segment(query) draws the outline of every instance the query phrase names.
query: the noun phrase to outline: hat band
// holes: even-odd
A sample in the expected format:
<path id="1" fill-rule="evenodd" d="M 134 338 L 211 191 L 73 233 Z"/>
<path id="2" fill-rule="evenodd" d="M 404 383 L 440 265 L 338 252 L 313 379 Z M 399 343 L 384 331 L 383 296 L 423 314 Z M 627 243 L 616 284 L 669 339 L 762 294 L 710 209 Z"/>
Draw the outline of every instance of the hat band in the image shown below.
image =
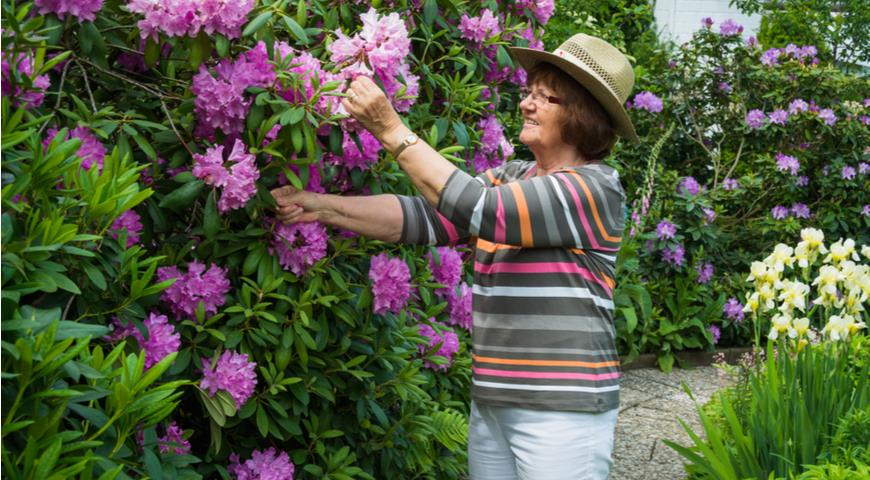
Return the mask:
<path id="1" fill-rule="evenodd" d="M 617 97 L 621 102 L 626 97 L 609 72 L 599 65 L 597 61 L 583 48 L 578 44 L 566 42 L 563 46 L 568 48 L 559 47 L 552 53 L 564 59 L 567 55 L 573 58 L 566 58 L 587 67 L 585 69 L 590 70 L 600 77 L 604 81 L 607 86 Z"/>

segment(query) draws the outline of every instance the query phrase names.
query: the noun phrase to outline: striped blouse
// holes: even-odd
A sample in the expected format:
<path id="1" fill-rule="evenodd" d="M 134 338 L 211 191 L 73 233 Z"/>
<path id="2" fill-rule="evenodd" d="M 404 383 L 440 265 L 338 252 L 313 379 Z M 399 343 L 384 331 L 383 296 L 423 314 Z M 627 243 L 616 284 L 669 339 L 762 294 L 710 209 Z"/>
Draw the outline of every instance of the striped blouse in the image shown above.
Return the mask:
<path id="1" fill-rule="evenodd" d="M 479 403 L 537 409 L 601 412 L 617 408 L 620 371 L 613 322 L 614 267 L 623 228 L 624 195 L 616 170 L 599 163 L 563 169 L 546 176 L 536 176 L 535 162 L 514 161 L 473 178 L 460 170 L 452 174 L 441 194 L 437 211 L 419 197 L 400 197 L 404 220 L 402 243 L 438 245 L 475 240 L 473 299 L 472 397 Z"/>

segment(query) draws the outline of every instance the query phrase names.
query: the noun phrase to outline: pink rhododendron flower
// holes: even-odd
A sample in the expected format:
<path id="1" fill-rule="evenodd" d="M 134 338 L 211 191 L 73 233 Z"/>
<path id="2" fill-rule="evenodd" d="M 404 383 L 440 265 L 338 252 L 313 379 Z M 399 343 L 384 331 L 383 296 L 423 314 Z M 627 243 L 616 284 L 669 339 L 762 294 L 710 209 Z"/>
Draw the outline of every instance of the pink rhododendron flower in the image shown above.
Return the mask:
<path id="1" fill-rule="evenodd" d="M 243 463 L 239 463 L 239 456 L 234 453 L 230 455 L 231 464 L 227 467 L 227 471 L 234 476 L 235 480 L 293 480 L 295 466 L 290 460 L 288 454 L 282 451 L 278 454 L 273 446 L 261 452 L 256 450 L 252 452 L 252 457 Z"/>
<path id="2" fill-rule="evenodd" d="M 440 334 L 428 324 L 422 323 L 418 325 L 419 333 L 428 339 L 428 345 L 419 345 L 419 350 L 422 355 L 428 351 L 438 346 L 438 350 L 433 354 L 444 357 L 449 361 L 445 364 L 436 364 L 427 360 L 423 364 L 430 369 L 444 371 L 448 369 L 453 360 L 454 356 L 459 349 L 460 344 L 457 335 L 445 325 L 435 321 L 435 323 L 443 328 Z"/>
<path id="3" fill-rule="evenodd" d="M 130 0 L 126 6 L 129 12 L 145 15 L 138 23 L 141 38 L 146 38 L 150 36 L 156 40 L 160 33 L 170 36 L 184 36 L 195 37 L 201 30 L 210 35 L 217 32 L 231 39 L 239 37 L 241 33 L 241 26 L 247 22 L 247 17 L 254 5 L 254 0 L 240 0 L 236 1 L 216 0 Z"/>
<path id="4" fill-rule="evenodd" d="M 743 32 L 744 28 L 740 25 L 735 22 L 731 19 L 726 19 L 720 26 L 720 34 L 723 36 L 734 36 L 739 35 Z"/>
<path id="5" fill-rule="evenodd" d="M 173 420 L 166 429 L 166 433 L 164 436 L 158 437 L 158 444 L 160 452 L 164 454 L 171 453 L 179 455 L 191 454 L 191 443 L 183 438 L 184 430 L 182 429 Z"/>
<path id="6" fill-rule="evenodd" d="M 663 111 L 663 103 L 661 99 L 651 92 L 645 91 L 636 94 L 631 104 L 631 108 L 647 110 L 652 113 L 657 113 Z"/>
<path id="7" fill-rule="evenodd" d="M 709 324 L 708 329 L 711 334 L 713 342 L 713 344 L 718 344 L 721 336 L 721 330 L 718 326 L 714 325 L 710 325 Z"/>
<path id="8" fill-rule="evenodd" d="M 121 231 L 126 231 L 126 247 L 128 248 L 138 243 L 140 238 L 140 234 L 143 228 L 140 215 L 133 210 L 128 210 L 121 214 L 112 224 L 109 229 L 113 238 L 118 239 Z"/>
<path id="9" fill-rule="evenodd" d="M 662 260 L 674 266 L 682 266 L 685 260 L 685 249 L 681 244 L 677 244 L 676 246 L 672 248 L 668 247 L 663 249 L 661 252 Z"/>
<path id="10" fill-rule="evenodd" d="M 224 188 L 218 203 L 218 208 L 221 213 L 241 208 L 256 194 L 256 181 L 260 175 L 255 163 L 255 157 L 247 152 L 241 140 L 236 138 L 233 149 L 225 163 L 223 159 L 223 146 L 210 147 L 205 154 L 194 154 L 195 165 L 192 171 L 193 175 L 204 180 L 206 184 Z M 231 165 L 228 170 L 227 165 Z"/>
<path id="11" fill-rule="evenodd" d="M 459 253 L 451 247 L 436 247 L 437 257 L 430 252 L 427 256 L 429 260 L 430 269 L 436 282 L 445 285 L 446 289 L 439 289 L 435 292 L 442 295 L 448 291 L 452 291 L 459 284 L 462 274 L 463 262 Z"/>
<path id="12" fill-rule="evenodd" d="M 777 169 L 782 172 L 789 172 L 792 176 L 796 176 L 800 167 L 800 163 L 795 157 L 783 154 L 779 151 L 775 156 L 776 161 Z"/>
<path id="13" fill-rule="evenodd" d="M 656 227 L 656 235 L 659 240 L 665 240 L 674 238 L 676 231 L 676 226 L 670 222 L 666 220 L 662 220 Z"/>
<path id="14" fill-rule="evenodd" d="M 203 377 L 200 383 L 200 387 L 208 392 L 210 396 L 214 396 L 219 389 L 228 392 L 235 401 L 237 408 L 241 408 L 252 395 L 257 382 L 257 374 L 255 373 L 256 363 L 248 360 L 248 355 L 226 350 L 212 367 L 210 359 L 203 358 Z"/>
<path id="15" fill-rule="evenodd" d="M 737 179 L 731 178 L 725 178 L 723 181 L 722 186 L 724 190 L 728 191 L 735 190 L 739 187 L 739 183 Z"/>
<path id="16" fill-rule="evenodd" d="M 68 14 L 74 17 L 79 21 L 94 21 L 96 12 L 101 9 L 103 0 L 34 0 L 34 4 L 38 7 L 39 14 L 44 15 L 48 13 L 53 13 L 62 19 Z"/>
<path id="17" fill-rule="evenodd" d="M 27 110 L 41 106 L 44 100 L 45 92 L 51 85 L 49 75 L 41 75 L 34 77 L 34 60 L 31 52 L 15 54 L 5 50 L 2 54 L 2 81 L 0 81 L 0 89 L 2 96 L 11 98 L 13 106 L 21 106 Z M 23 81 L 25 76 L 31 80 L 30 87 L 25 88 L 24 83 L 15 78 L 13 67 Z"/>
<path id="18" fill-rule="evenodd" d="M 318 222 L 287 224 L 276 222 L 274 226 L 272 241 L 269 248 L 270 254 L 277 256 L 282 267 L 291 271 L 296 275 L 304 275 L 310 267 L 326 256 L 328 235 L 325 226 Z"/>
<path id="19" fill-rule="evenodd" d="M 481 145 L 474 155 L 472 163 L 476 172 L 480 173 L 492 168 L 498 167 L 514 154 L 514 148 L 510 141 L 505 137 L 503 128 L 496 115 L 488 115 L 480 120 L 477 126 L 482 133 L 480 141 Z"/>
<path id="20" fill-rule="evenodd" d="M 780 109 L 776 109 L 768 115 L 768 120 L 769 118 L 771 124 L 785 125 L 787 121 L 788 117 L 788 113 L 784 110 Z"/>
<path id="21" fill-rule="evenodd" d="M 144 368 L 148 369 L 170 354 L 177 352 L 180 346 L 180 335 L 168 321 L 167 316 L 151 312 L 143 322 L 147 332 L 147 340 L 133 323 L 129 322 L 126 326 L 122 326 L 116 317 L 114 321 L 116 327 L 111 336 L 107 337 L 111 341 L 117 341 L 130 336 L 134 337 L 145 354 Z"/>
<path id="22" fill-rule="evenodd" d="M 779 220 L 785 219 L 789 214 L 789 209 L 781 205 L 776 205 L 771 210 L 771 214 L 774 219 Z"/>
<path id="23" fill-rule="evenodd" d="M 714 267 L 712 263 L 704 263 L 696 266 L 696 271 L 698 275 L 697 281 L 702 284 L 707 284 L 711 280 L 714 273 Z"/>
<path id="24" fill-rule="evenodd" d="M 762 110 L 755 109 L 748 112 L 745 119 L 747 125 L 752 129 L 756 129 L 761 128 L 764 124 L 766 116 Z"/>
<path id="25" fill-rule="evenodd" d="M 739 302 L 736 298 L 732 297 L 726 303 L 723 307 L 723 312 L 725 313 L 726 317 L 735 322 L 739 323 L 743 320 L 745 315 L 743 311 L 744 306 Z"/>
<path id="26" fill-rule="evenodd" d="M 696 179 L 691 176 L 687 176 L 682 179 L 677 188 L 678 193 L 686 194 L 692 196 L 696 195 L 700 192 L 701 188 Z"/>
<path id="27" fill-rule="evenodd" d="M 372 283 L 372 291 L 374 298 L 373 312 L 377 314 L 382 314 L 387 312 L 398 313 L 404 308 L 411 293 L 410 280 L 410 271 L 406 263 L 401 258 L 389 258 L 385 252 L 371 258 L 371 264 L 368 276 Z"/>
<path id="28" fill-rule="evenodd" d="M 501 28 L 498 17 L 494 16 L 492 11 L 485 8 L 478 17 L 470 17 L 464 12 L 460 20 L 459 29 L 461 38 L 471 41 L 473 45 L 479 47 L 488 39 L 501 33 Z"/>
<path id="29" fill-rule="evenodd" d="M 327 154 L 323 157 L 328 163 L 342 165 L 348 168 L 358 168 L 365 171 L 377 162 L 383 145 L 370 133 L 366 130 L 362 129 L 356 132 L 362 149 L 361 151 L 350 133 L 344 130 L 343 151 L 342 155 Z"/>
<path id="30" fill-rule="evenodd" d="M 448 310 L 449 316 L 448 323 L 465 329 L 471 331 L 473 326 L 472 305 L 473 295 L 471 287 L 463 281 L 456 290 L 456 288 L 450 291 L 448 297 Z"/>
<path id="31" fill-rule="evenodd" d="M 818 112 L 818 117 L 822 120 L 825 125 L 831 126 L 835 125 L 837 121 L 837 117 L 835 113 L 834 113 L 832 109 L 823 109 Z"/>
<path id="32" fill-rule="evenodd" d="M 204 307 L 206 315 L 214 315 L 219 307 L 225 303 L 225 295 L 230 291 L 230 283 L 227 278 L 225 270 L 213 264 L 206 270 L 205 265 L 196 261 L 188 263 L 188 273 L 182 275 L 176 266 L 161 267 L 156 271 L 159 282 L 175 278 L 176 282 L 163 291 L 160 299 L 167 303 L 174 315 L 178 318 L 195 318 L 197 308 L 200 302 L 204 302 Z"/>
<path id="33" fill-rule="evenodd" d="M 77 138 L 82 142 L 76 154 L 76 155 L 82 159 L 81 167 L 88 171 L 93 165 L 97 165 L 97 170 L 101 172 L 106 152 L 105 148 L 98 138 L 86 127 L 76 127 L 68 132 L 66 139 Z M 43 146 L 47 147 L 58 133 L 58 129 L 53 127 L 46 132 L 46 136 L 43 142 Z"/>

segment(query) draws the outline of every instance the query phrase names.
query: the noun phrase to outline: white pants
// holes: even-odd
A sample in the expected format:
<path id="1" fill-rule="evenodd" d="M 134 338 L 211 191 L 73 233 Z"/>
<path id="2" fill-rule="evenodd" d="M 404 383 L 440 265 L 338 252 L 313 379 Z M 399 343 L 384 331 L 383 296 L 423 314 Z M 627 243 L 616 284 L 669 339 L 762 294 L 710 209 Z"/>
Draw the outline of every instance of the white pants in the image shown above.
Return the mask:
<path id="1" fill-rule="evenodd" d="M 537 410 L 479 405 L 472 401 L 471 409 L 468 442 L 469 471 L 471 480 L 606 480 L 609 474 L 618 409 L 598 414 L 592 413 Z"/>

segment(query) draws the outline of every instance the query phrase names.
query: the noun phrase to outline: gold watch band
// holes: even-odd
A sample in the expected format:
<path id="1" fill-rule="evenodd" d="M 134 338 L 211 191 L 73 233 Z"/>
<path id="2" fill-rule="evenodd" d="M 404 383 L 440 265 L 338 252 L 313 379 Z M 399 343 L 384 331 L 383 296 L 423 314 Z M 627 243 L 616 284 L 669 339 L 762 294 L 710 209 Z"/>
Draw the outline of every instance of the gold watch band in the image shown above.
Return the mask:
<path id="1" fill-rule="evenodd" d="M 415 134 L 411 133 L 405 137 L 399 145 L 392 154 L 394 158 L 398 159 L 399 155 L 406 149 L 411 146 L 416 144 L 419 140 L 419 137 Z"/>

